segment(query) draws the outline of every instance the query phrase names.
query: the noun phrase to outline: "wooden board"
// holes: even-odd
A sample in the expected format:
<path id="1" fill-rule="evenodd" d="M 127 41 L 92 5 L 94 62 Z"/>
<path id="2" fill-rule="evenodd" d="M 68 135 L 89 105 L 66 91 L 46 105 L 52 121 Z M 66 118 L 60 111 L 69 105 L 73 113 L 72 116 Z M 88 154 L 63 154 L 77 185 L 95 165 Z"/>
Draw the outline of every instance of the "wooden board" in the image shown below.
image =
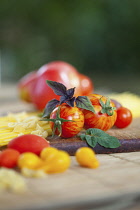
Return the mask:
<path id="1" fill-rule="evenodd" d="M 140 151 L 140 118 L 137 118 L 133 120 L 132 124 L 128 127 L 124 129 L 121 129 L 113 128 L 107 131 L 109 134 L 118 138 L 121 144 L 121 146 L 117 148 L 113 149 L 104 148 L 98 144 L 94 149 L 94 151 L 98 154 L 117 153 L 125 152 L 129 152 Z M 77 137 L 70 138 L 68 139 L 60 138 L 56 137 L 58 138 L 49 138 L 49 140 L 51 144 L 51 146 L 67 151 L 70 155 L 74 155 L 76 151 L 79 147 L 88 146 L 86 142 L 81 140 Z"/>

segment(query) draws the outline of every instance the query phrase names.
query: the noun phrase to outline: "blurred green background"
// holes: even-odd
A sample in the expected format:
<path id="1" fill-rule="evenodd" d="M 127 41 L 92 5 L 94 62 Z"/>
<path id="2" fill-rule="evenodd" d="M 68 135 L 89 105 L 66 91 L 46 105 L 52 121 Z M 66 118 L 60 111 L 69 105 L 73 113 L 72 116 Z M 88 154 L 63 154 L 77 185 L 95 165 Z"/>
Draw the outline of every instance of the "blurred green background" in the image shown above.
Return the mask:
<path id="1" fill-rule="evenodd" d="M 0 0 L 0 46 L 1 68 L 1 80 L 8 82 L 16 82 L 24 75 L 30 71 L 37 69 L 46 63 L 55 60 L 62 60 L 70 63 L 76 67 L 78 71 L 91 77 L 94 83 L 96 89 L 101 89 L 119 92 L 128 91 L 140 93 L 140 6 L 140 0 L 63 0 Z"/>

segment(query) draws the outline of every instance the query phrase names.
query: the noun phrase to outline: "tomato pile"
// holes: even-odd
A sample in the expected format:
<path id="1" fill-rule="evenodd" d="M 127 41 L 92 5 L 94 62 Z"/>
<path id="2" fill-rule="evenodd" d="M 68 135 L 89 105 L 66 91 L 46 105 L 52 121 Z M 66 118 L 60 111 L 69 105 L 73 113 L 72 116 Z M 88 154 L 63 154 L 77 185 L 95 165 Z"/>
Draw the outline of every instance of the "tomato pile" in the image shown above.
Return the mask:
<path id="1" fill-rule="evenodd" d="M 53 131 L 53 135 L 58 135 L 64 138 L 68 138 L 72 137 L 76 135 L 83 129 L 96 128 L 101 130 L 106 131 L 114 126 L 121 128 L 125 128 L 130 124 L 132 120 L 132 116 L 131 111 L 125 108 L 118 102 L 114 100 L 110 100 L 109 98 L 98 94 L 90 94 L 87 96 L 81 96 L 75 97 L 74 94 L 75 88 L 66 89 L 66 88 L 63 84 L 53 81 L 47 80 L 46 82 L 52 89 L 57 96 L 59 96 L 60 100 L 53 99 L 47 103 L 43 113 L 42 120 L 51 122 L 49 123 Z"/>
<path id="2" fill-rule="evenodd" d="M 117 101 L 109 98 L 102 95 L 93 93 L 93 82 L 86 76 L 80 73 L 71 65 L 65 62 L 59 61 L 55 61 L 42 66 L 39 70 L 31 72 L 23 77 L 19 82 L 18 87 L 21 99 L 34 104 L 36 108 L 43 111 L 41 121 L 48 121 L 52 130 L 52 136 L 57 135 L 63 138 L 69 138 L 77 135 L 83 130 L 90 130 L 82 139 L 86 139 L 90 146 L 95 145 L 100 142 L 100 145 L 109 148 L 116 148 L 120 146 L 120 142 L 113 137 L 112 139 L 106 136 L 103 131 L 106 131 L 114 126 L 121 128 L 127 127 L 132 121 L 132 114 L 130 110 L 124 107 Z M 26 174 L 28 170 L 42 171 L 45 173 L 59 173 L 67 170 L 70 166 L 71 160 L 69 155 L 67 152 L 51 147 L 49 142 L 45 139 L 39 136 L 30 134 L 17 137 L 11 140 L 8 145 L 0 154 L 0 167 L 14 168 L 17 167 Z M 96 168 L 100 165 L 93 150 L 88 147 L 78 148 L 75 154 L 77 162 L 83 167 Z M 107 142 L 108 138 L 113 144 L 109 147 Z M 101 141 L 101 139 L 104 135 L 105 142 Z"/>
<path id="3" fill-rule="evenodd" d="M 88 110 L 79 108 L 74 106 L 75 107 L 71 107 L 67 105 L 62 104 L 60 107 L 60 117 L 65 119 L 72 120 L 67 122 L 67 121 L 62 123 L 61 127 L 62 131 L 60 136 L 64 138 L 67 138 L 72 137 L 79 133 L 84 127 L 85 129 L 92 128 L 97 128 L 105 131 L 111 128 L 114 124 L 116 120 L 117 116 L 116 110 L 112 110 L 114 111 L 110 114 L 112 115 L 108 115 L 107 112 L 103 113 L 100 112 L 102 108 L 102 106 L 99 101 L 99 100 L 102 96 L 101 95 L 93 94 L 89 96 L 89 99 L 94 107 L 95 112 L 92 112 Z M 58 120 L 60 119 L 56 119 L 56 112 L 58 111 L 58 107 L 52 111 L 50 115 L 50 119 L 54 119 Z M 55 123 L 50 121 L 50 125 L 52 129 L 54 129 Z M 111 101 L 110 103 L 110 107 L 112 108 L 115 106 L 114 105 Z M 58 129 L 56 129 L 55 134 L 58 135 L 59 135 Z M 105 98 L 104 96 L 103 98 L 106 103 L 107 99 L 106 96 Z"/>
<path id="4" fill-rule="evenodd" d="M 50 87 L 46 85 L 46 80 L 50 80 L 59 82 L 65 85 L 67 88 L 76 87 L 75 95 L 77 96 L 82 95 L 87 95 L 93 92 L 94 88 L 92 80 L 87 76 L 80 73 L 79 73 L 77 69 L 68 63 L 61 61 L 54 61 L 44 65 L 37 70 L 29 73 L 22 78 L 21 79 L 18 84 L 18 89 L 20 98 L 23 100 L 34 104 L 35 107 L 39 110 L 40 110 L 44 109 L 46 105 L 50 100 L 54 98 L 59 99 L 59 97 L 55 95 L 53 91 Z"/>
<path id="5" fill-rule="evenodd" d="M 0 154 L 0 167 L 11 168 L 13 168 L 18 167 L 24 175 L 30 176 L 29 175 L 38 177 L 38 171 L 43 172 L 48 174 L 59 173 L 66 171 L 70 166 L 71 162 L 70 156 L 67 152 L 51 147 L 48 141 L 45 139 L 36 135 L 30 134 L 29 135 L 25 135 L 14 138 L 8 145 L 8 148 L 4 149 Z M 96 157 L 95 154 L 91 148 L 90 148 L 82 147 L 84 148 L 79 148 L 76 152 L 75 156 L 77 161 L 81 166 L 91 168 L 96 168 L 99 166 L 99 162 Z"/>
<path id="6" fill-rule="evenodd" d="M 61 105 L 61 109 L 60 114 L 62 118 L 66 119 L 70 119 L 76 122 L 64 122 L 62 126 L 62 131 L 63 131 L 61 136 L 67 138 L 71 137 L 77 134 L 83 127 L 87 129 L 88 128 L 97 128 L 101 129 L 105 131 L 109 129 L 114 125 L 119 128 L 124 128 L 128 126 L 132 121 L 132 115 L 131 111 L 122 106 L 118 101 L 112 99 L 109 105 L 111 109 L 115 104 L 116 110 L 114 110 L 112 115 L 109 115 L 107 112 L 101 113 L 101 110 L 103 110 L 103 103 L 106 103 L 107 98 L 98 94 L 93 94 L 94 89 L 94 85 L 91 79 L 87 76 L 78 72 L 76 68 L 70 64 L 63 61 L 54 61 L 41 66 L 38 70 L 30 72 L 21 79 L 18 84 L 18 89 L 20 98 L 25 101 L 33 104 L 37 109 L 42 111 L 46 106 L 52 99 L 59 100 L 60 95 L 55 93 L 55 91 L 48 85 L 46 84 L 46 80 L 55 81 L 64 85 L 69 90 L 75 87 L 74 96 L 88 96 L 91 102 L 94 107 L 95 111 L 94 113 L 89 111 L 90 110 L 83 109 L 76 109 L 76 107 L 72 107 L 69 103 L 70 107 Z M 54 119 L 56 115 L 56 108 L 51 114 L 50 118 Z M 75 119 L 74 112 L 76 112 L 78 121 Z M 54 123 L 50 122 L 51 127 L 54 128 Z M 100 98 L 104 102 L 100 104 Z M 84 119 L 84 126 L 82 125 Z M 58 135 L 58 128 L 56 132 Z M 53 106 L 54 108 L 58 106 Z M 82 110 L 83 114 L 82 115 L 81 111 Z"/>

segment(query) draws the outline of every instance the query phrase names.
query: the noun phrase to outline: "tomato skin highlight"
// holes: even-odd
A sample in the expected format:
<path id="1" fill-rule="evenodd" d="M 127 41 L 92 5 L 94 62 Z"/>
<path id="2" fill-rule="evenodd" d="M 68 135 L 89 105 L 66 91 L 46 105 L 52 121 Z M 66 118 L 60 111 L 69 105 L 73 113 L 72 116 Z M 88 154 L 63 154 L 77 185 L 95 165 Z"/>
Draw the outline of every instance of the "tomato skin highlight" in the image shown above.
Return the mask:
<path id="1" fill-rule="evenodd" d="M 50 145 L 48 141 L 41 137 L 33 134 L 27 134 L 25 135 L 24 135 L 17 137 L 13 139 L 9 142 L 8 147 L 9 148 L 15 149 L 21 153 L 27 152 L 31 152 L 36 154 L 39 155 L 43 148 L 44 149 L 45 147 L 49 147 Z"/>
<path id="2" fill-rule="evenodd" d="M 4 150 L 0 153 L 0 167 L 13 168 L 17 166 L 18 159 L 20 155 L 20 154 L 17 150 L 13 149 L 10 149 L 8 148 Z"/>
<path id="3" fill-rule="evenodd" d="M 60 117 L 67 120 L 74 120 L 70 122 L 63 122 L 62 125 L 62 132 L 61 137 L 65 138 L 69 138 L 74 136 L 79 133 L 82 129 L 84 125 L 84 117 L 83 113 L 79 108 L 75 107 L 71 107 L 65 104 L 60 106 Z M 58 109 L 58 107 L 54 109 L 50 116 L 50 119 L 55 119 L 56 117 L 56 113 Z M 50 122 L 50 125 L 53 130 L 54 124 L 53 122 L 52 122 Z M 57 129 L 56 131 L 56 135 L 59 135 L 59 133 Z"/>
<path id="4" fill-rule="evenodd" d="M 93 83 L 91 79 L 87 76 L 83 74 L 79 74 L 81 87 L 82 95 L 85 96 L 86 96 L 93 93 L 94 89 Z"/>
<path id="5" fill-rule="evenodd" d="M 102 130 L 105 131 L 111 128 L 114 124 L 116 120 L 117 116 L 116 110 L 114 110 L 114 112 L 112 116 L 109 116 L 109 115 L 105 113 L 103 114 L 100 112 L 102 108 L 100 104 L 99 100 L 102 96 L 102 101 L 105 103 L 107 99 L 107 98 L 101 95 L 97 94 L 90 94 L 92 95 L 88 96 L 91 102 L 94 107 L 95 111 L 95 113 L 92 112 L 87 110 L 83 110 L 85 121 L 84 125 L 85 129 L 92 128 L 97 128 Z M 116 107 L 115 106 L 113 102 L 110 102 L 110 106 L 112 107 Z"/>
<path id="6" fill-rule="evenodd" d="M 127 108 L 123 107 L 119 107 L 121 108 L 117 109 L 117 118 L 115 124 L 116 127 L 120 128 L 124 128 L 130 125 L 132 121 L 132 115 L 131 111 Z"/>

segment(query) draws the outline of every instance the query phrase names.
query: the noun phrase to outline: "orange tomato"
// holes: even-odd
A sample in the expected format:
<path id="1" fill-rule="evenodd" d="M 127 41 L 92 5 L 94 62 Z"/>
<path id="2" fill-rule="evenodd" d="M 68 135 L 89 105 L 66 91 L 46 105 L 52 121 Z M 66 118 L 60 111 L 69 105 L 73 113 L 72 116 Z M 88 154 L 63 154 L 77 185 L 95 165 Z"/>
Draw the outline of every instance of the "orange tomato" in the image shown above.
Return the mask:
<path id="1" fill-rule="evenodd" d="M 93 93 L 94 89 L 93 83 L 91 79 L 87 76 L 83 74 L 79 74 L 80 82 L 81 89 L 83 97 L 84 96 L 86 96 L 92 93 Z"/>
<path id="2" fill-rule="evenodd" d="M 111 128 L 114 124 L 116 120 L 117 116 L 116 110 L 113 110 L 113 107 L 115 107 L 114 103 L 110 101 L 109 106 L 109 107 L 103 110 L 106 112 L 102 113 L 103 108 L 100 102 L 100 98 L 104 104 L 107 102 L 107 97 L 101 96 L 103 95 L 95 94 L 90 94 L 92 95 L 88 96 L 91 102 L 94 107 L 95 111 L 95 113 L 92 112 L 87 110 L 83 110 L 85 121 L 84 125 L 86 129 L 91 128 L 97 128 L 105 131 Z M 110 109 L 110 115 L 108 114 Z M 112 110 L 114 111 L 111 111 Z"/>
<path id="3" fill-rule="evenodd" d="M 75 107 L 71 107 L 65 104 L 60 106 L 60 117 L 66 120 L 70 120 L 72 121 L 64 122 L 63 121 L 62 126 L 61 124 L 62 130 L 61 137 L 68 138 L 72 137 L 79 133 L 82 129 L 84 125 L 84 117 L 83 113 L 79 108 Z M 54 109 L 50 116 L 50 119 L 56 119 L 56 114 L 58 110 L 58 107 Z M 54 122 L 50 122 L 50 125 L 53 130 L 54 127 Z M 56 131 L 57 136 L 59 133 L 58 128 Z"/>

